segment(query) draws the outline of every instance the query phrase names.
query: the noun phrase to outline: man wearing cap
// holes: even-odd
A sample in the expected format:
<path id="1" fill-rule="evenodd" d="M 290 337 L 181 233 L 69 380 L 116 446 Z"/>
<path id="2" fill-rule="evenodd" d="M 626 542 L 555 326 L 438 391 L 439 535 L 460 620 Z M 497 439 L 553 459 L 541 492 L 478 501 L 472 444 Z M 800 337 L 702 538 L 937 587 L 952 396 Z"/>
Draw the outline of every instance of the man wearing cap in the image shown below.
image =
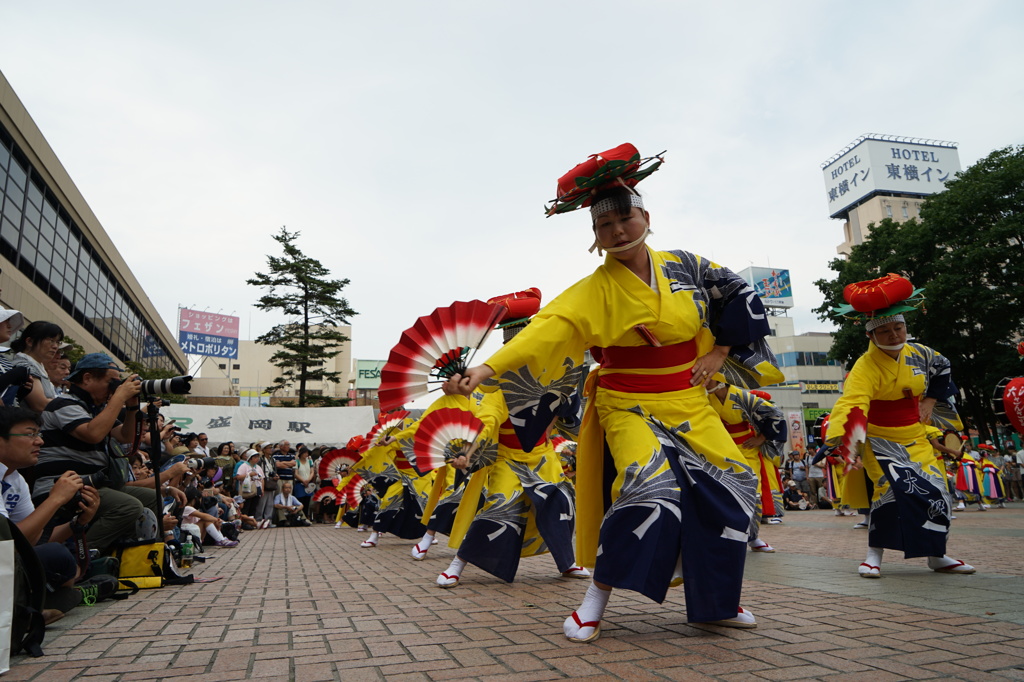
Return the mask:
<path id="1" fill-rule="evenodd" d="M 33 489 L 33 499 L 46 498 L 59 475 L 69 470 L 89 479 L 100 494 L 100 507 L 86 534 L 90 547 L 106 553 L 116 541 L 134 532 L 136 523 L 144 508 L 153 508 L 157 491 L 143 487 L 126 487 L 108 452 L 108 439 L 112 437 L 121 442 L 132 442 L 138 413 L 141 384 L 137 375 L 131 375 L 126 381 L 119 383 L 120 369 L 108 354 L 94 353 L 83 356 L 69 376 L 69 394 L 52 399 L 42 413 L 41 420 L 44 442 L 36 469 L 37 476 Z M 126 415 L 123 423 L 117 418 L 123 409 Z"/>

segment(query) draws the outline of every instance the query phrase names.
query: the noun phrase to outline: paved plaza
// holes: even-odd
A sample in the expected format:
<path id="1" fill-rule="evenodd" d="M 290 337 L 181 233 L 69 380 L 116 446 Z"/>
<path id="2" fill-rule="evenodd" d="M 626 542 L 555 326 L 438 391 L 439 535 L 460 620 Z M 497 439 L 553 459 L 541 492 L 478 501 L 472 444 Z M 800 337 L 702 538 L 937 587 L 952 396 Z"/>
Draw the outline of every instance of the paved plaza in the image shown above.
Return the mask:
<path id="1" fill-rule="evenodd" d="M 743 605 L 758 616 L 757 630 L 737 630 L 685 623 L 682 589 L 672 589 L 665 603 L 657 604 L 631 593 L 615 592 L 605 616 L 602 638 L 591 644 L 572 644 L 561 636 L 561 622 L 581 600 L 588 581 L 560 579 L 549 556 L 523 560 L 516 583 L 507 585 L 469 566 L 458 588 L 444 591 L 433 584 L 454 553 L 443 544 L 436 545 L 423 563 L 410 560 L 411 542 L 385 536 L 377 549 L 359 549 L 363 534 L 324 525 L 243 533 L 239 548 L 208 550 L 209 561 L 195 568 L 196 576 L 223 578 L 215 582 L 147 591 L 124 601 L 78 608 L 49 629 L 42 659 L 17 658 L 3 680 L 138 680 L 192 678 L 209 682 L 255 678 L 274 680 L 550 680 L 783 680 L 1024 679 L 1024 504 L 1002 510 L 959 512 L 949 553 L 978 567 L 973 576 L 938 575 L 926 569 L 923 561 L 886 556 L 881 580 L 863 580 L 855 574 L 866 544 L 866 531 L 852 529 L 857 517 L 836 517 L 829 511 L 788 513 L 784 525 L 763 527 L 763 535 L 779 552 L 748 556 Z"/>

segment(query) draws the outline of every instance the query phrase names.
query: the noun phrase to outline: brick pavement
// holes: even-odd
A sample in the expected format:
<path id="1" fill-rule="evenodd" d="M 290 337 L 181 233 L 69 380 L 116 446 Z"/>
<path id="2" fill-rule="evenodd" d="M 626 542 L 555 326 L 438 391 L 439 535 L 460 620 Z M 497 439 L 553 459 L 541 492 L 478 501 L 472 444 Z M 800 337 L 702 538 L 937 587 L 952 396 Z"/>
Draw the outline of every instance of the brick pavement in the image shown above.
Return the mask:
<path id="1" fill-rule="evenodd" d="M 153 680 L 201 676 L 206 680 L 516 680 L 785 680 L 1024 679 L 1024 504 L 1005 510 L 959 513 L 949 551 L 978 567 L 975 576 L 939 575 L 925 569 L 923 561 L 886 556 L 882 580 L 861 580 L 855 573 L 866 543 L 866 532 L 851 529 L 856 519 L 819 511 L 788 514 L 785 525 L 764 527 L 764 537 L 780 551 L 748 557 L 743 604 L 759 617 L 757 630 L 735 630 L 685 623 L 682 590 L 672 590 L 664 605 L 621 591 L 612 595 L 600 640 L 587 646 L 568 643 L 560 634 L 561 621 L 580 601 L 587 581 L 559 579 L 549 556 L 523 560 L 517 582 L 508 586 L 469 566 L 458 589 L 440 590 L 432 582 L 454 553 L 442 544 L 434 547 L 423 563 L 410 560 L 410 543 L 386 536 L 375 550 L 358 549 L 362 534 L 328 526 L 243 533 L 239 548 L 209 550 L 210 561 L 195 568 L 198 576 L 224 576 L 219 582 L 143 592 L 126 601 L 79 608 L 49 629 L 43 659 L 18 658 L 4 680 Z"/>

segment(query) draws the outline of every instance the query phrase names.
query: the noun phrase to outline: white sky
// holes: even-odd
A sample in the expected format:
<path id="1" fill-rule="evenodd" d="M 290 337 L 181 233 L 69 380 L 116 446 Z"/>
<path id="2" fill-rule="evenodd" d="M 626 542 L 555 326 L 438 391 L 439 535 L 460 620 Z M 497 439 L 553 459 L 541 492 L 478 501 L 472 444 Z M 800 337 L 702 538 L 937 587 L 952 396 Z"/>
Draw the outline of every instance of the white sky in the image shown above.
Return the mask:
<path id="1" fill-rule="evenodd" d="M 303 233 L 298 244 L 341 278 L 350 278 L 354 358 L 384 359 L 405 328 L 437 306 L 537 286 L 548 300 L 597 266 L 587 212 L 544 218 L 542 205 L 554 196 L 556 179 L 587 156 L 629 140 L 646 156 L 668 149 L 666 165 L 643 184 L 657 248 L 691 250 L 738 271 L 752 264 L 791 269 L 797 332 L 829 329 L 809 311 L 821 302 L 813 281 L 833 274 L 826 268 L 841 240 L 842 222 L 829 220 L 820 163 L 865 132 L 957 141 L 963 168 L 999 147 L 1024 143 L 1024 3 L 987 1 L 604 2 L 411 2 L 101 2 L 0 2 L 0 66 L 172 331 L 180 305 L 240 316 L 242 338 L 254 338 L 280 319 L 251 308 L 261 291 L 244 283 L 277 249 L 270 236 L 283 225 Z"/>

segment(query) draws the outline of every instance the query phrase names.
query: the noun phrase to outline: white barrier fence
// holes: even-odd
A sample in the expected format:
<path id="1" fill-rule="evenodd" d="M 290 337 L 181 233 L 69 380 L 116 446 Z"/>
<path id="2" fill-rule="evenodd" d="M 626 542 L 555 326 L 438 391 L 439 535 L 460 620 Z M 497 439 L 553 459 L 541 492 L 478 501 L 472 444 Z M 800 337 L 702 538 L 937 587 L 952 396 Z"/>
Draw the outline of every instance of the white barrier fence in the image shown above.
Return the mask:
<path id="1" fill-rule="evenodd" d="M 218 406 L 172 404 L 160 408 L 166 419 L 174 419 L 183 432 L 207 433 L 211 449 L 221 442 L 234 441 L 237 449 L 252 442 L 289 440 L 293 446 L 297 443 L 343 445 L 353 436 L 366 433 L 375 423 L 373 408 L 368 406 L 310 408 Z"/>

